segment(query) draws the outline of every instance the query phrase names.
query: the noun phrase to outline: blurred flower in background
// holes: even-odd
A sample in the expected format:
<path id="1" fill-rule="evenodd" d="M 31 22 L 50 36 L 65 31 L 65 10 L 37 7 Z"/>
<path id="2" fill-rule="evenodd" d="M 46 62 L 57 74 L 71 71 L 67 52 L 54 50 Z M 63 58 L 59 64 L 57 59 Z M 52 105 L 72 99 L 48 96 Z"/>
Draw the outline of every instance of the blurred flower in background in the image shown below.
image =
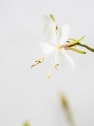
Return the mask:
<path id="1" fill-rule="evenodd" d="M 30 124 L 27 120 L 26 122 L 24 122 L 22 126 L 30 126 Z"/>

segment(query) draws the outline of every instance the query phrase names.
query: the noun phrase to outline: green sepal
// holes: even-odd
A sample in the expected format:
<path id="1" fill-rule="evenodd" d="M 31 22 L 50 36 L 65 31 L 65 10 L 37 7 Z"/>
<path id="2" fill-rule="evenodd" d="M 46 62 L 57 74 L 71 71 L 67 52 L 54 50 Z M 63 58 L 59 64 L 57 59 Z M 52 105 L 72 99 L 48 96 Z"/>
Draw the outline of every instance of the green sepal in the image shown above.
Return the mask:
<path id="1" fill-rule="evenodd" d="M 80 54 L 86 54 L 86 52 L 75 48 L 69 47 L 68 47 L 65 49 L 73 51 Z"/>
<path id="2" fill-rule="evenodd" d="M 79 43 L 81 41 L 86 37 L 84 36 L 80 37 L 82 38 L 76 39 L 71 38 L 67 39 L 69 40 L 68 43 L 70 40 L 73 41 L 75 43 Z"/>

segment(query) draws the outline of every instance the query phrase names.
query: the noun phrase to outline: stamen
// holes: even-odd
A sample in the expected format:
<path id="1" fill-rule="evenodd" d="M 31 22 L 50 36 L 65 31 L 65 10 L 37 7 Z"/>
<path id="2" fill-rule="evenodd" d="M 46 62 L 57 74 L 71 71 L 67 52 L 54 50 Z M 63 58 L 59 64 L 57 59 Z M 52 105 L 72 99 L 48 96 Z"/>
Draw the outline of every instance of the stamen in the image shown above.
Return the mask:
<path id="1" fill-rule="evenodd" d="M 55 69 L 58 69 L 59 65 L 60 64 L 55 64 Z"/>
<path id="2" fill-rule="evenodd" d="M 35 62 L 43 62 L 45 58 L 43 57 L 41 58 L 36 60 Z"/>
<path id="3" fill-rule="evenodd" d="M 42 58 L 35 60 L 35 63 L 31 65 L 31 68 L 43 62 L 45 59 L 43 56 Z"/>

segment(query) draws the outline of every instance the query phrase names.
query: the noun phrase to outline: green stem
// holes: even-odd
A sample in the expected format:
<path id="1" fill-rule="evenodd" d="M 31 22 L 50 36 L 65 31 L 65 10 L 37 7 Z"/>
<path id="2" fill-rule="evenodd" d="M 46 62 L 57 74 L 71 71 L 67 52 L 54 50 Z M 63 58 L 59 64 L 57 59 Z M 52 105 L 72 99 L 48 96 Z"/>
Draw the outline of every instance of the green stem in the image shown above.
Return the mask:
<path id="1" fill-rule="evenodd" d="M 90 51 L 94 52 L 94 48 L 92 48 L 86 45 L 81 43 L 78 41 L 74 43 L 69 45 L 69 47 L 74 47 L 72 46 L 78 45 L 84 47 Z M 70 43 L 70 41 L 66 41 L 69 43 Z"/>
<path id="2" fill-rule="evenodd" d="M 94 52 L 94 48 L 92 48 L 84 44 L 78 43 L 76 44 L 83 47 L 84 47 L 89 50 L 93 52 Z"/>

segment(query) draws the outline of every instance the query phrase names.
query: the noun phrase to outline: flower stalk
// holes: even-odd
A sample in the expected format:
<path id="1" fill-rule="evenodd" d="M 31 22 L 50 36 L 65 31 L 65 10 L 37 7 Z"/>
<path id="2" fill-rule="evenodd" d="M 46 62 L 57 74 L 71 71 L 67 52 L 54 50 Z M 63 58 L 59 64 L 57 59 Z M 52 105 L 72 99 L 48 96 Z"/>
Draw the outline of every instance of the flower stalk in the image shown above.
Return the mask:
<path id="1" fill-rule="evenodd" d="M 77 43 L 77 45 L 84 47 L 89 50 L 89 51 L 94 52 L 94 48 L 92 48 L 86 45 L 81 43 Z"/>

